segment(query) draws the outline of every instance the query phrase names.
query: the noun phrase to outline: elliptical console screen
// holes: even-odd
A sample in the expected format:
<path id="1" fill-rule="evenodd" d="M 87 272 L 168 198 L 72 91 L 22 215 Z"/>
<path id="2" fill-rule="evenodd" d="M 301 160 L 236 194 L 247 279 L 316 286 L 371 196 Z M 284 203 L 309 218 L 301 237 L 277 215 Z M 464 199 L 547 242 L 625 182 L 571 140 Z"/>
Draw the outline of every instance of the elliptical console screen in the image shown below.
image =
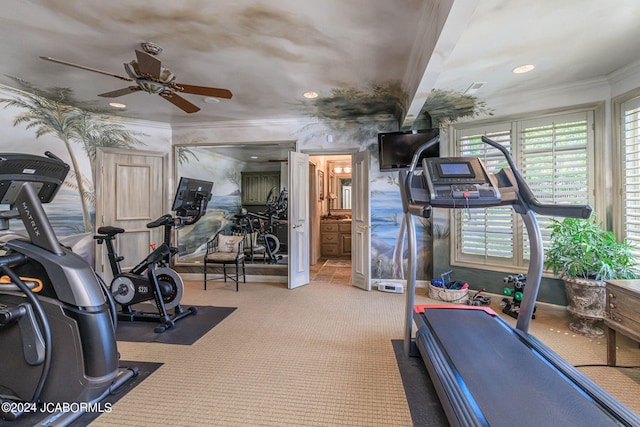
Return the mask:
<path id="1" fill-rule="evenodd" d="M 456 208 L 496 206 L 501 204 L 501 195 L 480 159 L 475 157 L 463 157 L 461 158 L 427 158 L 423 160 L 423 167 L 429 200 L 429 204 L 436 207 Z"/>

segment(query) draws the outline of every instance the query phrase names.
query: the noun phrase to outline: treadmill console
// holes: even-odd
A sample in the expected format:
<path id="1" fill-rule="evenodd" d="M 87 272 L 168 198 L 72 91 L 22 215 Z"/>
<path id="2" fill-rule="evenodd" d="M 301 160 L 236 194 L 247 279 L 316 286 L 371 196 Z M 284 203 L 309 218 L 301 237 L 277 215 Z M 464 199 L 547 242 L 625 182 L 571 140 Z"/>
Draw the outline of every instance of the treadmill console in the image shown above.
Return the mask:
<path id="1" fill-rule="evenodd" d="M 435 207 L 455 208 L 472 207 L 484 207 L 502 205 L 501 194 L 482 162 L 476 157 L 460 157 L 458 158 L 424 158 L 423 163 L 423 172 L 428 194 L 429 204 Z"/>

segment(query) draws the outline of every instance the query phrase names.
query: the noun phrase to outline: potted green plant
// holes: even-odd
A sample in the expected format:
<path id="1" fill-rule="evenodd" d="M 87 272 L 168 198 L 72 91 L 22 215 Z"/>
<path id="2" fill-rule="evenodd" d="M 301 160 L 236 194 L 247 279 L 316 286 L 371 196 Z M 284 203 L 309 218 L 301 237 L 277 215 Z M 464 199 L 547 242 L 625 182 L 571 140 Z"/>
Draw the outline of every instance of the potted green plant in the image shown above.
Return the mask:
<path id="1" fill-rule="evenodd" d="M 593 338 L 601 337 L 605 332 L 594 324 L 603 319 L 606 305 L 605 281 L 615 279 L 633 279 L 638 277 L 636 265 L 637 260 L 632 251 L 633 246 L 625 240 L 620 244 L 612 232 L 605 230 L 593 214 L 590 219 L 568 218 L 561 220 L 553 220 L 551 227 L 550 243 L 546 253 L 544 266 L 564 281 L 568 302 L 567 311 L 578 320 L 570 323 L 569 328 L 576 333 Z"/>

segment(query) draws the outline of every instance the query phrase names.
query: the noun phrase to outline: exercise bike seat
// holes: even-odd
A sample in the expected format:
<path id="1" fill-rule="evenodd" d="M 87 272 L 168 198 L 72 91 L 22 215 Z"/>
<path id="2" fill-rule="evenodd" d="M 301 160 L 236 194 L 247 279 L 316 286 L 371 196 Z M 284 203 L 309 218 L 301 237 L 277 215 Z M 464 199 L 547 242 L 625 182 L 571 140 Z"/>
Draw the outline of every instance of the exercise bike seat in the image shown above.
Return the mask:
<path id="1" fill-rule="evenodd" d="M 121 228 L 112 226 L 105 226 L 97 229 L 97 232 L 102 235 L 111 236 L 125 232 L 125 230 Z"/>

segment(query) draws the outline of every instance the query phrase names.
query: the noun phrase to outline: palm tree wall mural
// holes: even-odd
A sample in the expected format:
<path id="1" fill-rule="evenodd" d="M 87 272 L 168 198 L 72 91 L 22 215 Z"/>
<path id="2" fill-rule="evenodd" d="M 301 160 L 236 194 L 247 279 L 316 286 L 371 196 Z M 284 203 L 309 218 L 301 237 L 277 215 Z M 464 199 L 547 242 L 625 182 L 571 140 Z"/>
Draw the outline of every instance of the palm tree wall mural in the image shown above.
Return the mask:
<path id="1" fill-rule="evenodd" d="M 70 88 L 56 88 L 45 90 L 39 90 L 29 83 L 17 78 L 12 77 L 23 90 L 5 88 L 13 96 L 0 98 L 0 103 L 23 111 L 14 117 L 13 126 L 24 125 L 27 130 L 34 130 L 36 138 L 51 134 L 58 138 L 63 144 L 71 160 L 71 177 L 75 179 L 75 183 L 70 185 L 79 193 L 82 207 L 83 229 L 84 233 L 93 231 L 94 226 L 91 219 L 89 205 L 95 202 L 93 179 L 85 179 L 80 168 L 78 159 L 72 145 L 76 144 L 80 145 L 90 160 L 93 172 L 97 147 L 132 148 L 143 143 L 135 137 L 143 134 L 125 129 L 123 125 L 114 122 L 97 108 L 90 105 L 83 105 L 84 109 L 71 105 L 75 103 Z"/>
<path id="2" fill-rule="evenodd" d="M 400 117 L 405 113 L 406 95 L 398 84 L 392 83 L 370 84 L 364 89 L 345 89 L 332 91 L 331 95 L 306 104 L 310 115 L 320 122 L 287 129 L 291 135 L 296 135 L 303 149 L 353 148 L 370 151 L 372 160 L 371 170 L 372 194 L 372 271 L 374 279 L 402 278 L 405 262 L 402 211 L 396 174 L 377 172 L 377 133 L 398 130 Z M 99 147 L 111 147 L 131 149 L 146 145 L 140 138 L 149 136 L 126 128 L 116 120 L 94 105 L 75 102 L 71 89 L 59 88 L 40 90 L 26 82 L 15 79 L 22 90 L 5 88 L 0 103 L 19 111 L 12 119 L 12 125 L 35 133 L 36 139 L 47 135 L 61 142 L 68 153 L 73 170 L 67 179 L 67 187 L 79 194 L 82 205 L 82 228 L 86 234 L 94 230 L 90 213 L 94 201 L 93 174 L 96 153 Z M 450 91 L 437 90 L 428 100 L 414 127 L 420 128 L 433 125 L 437 126 L 452 122 L 460 118 L 471 118 L 481 114 L 491 114 L 484 104 L 474 98 Z M 189 139 L 190 148 L 176 144 L 175 155 L 179 167 L 188 165 L 189 171 L 200 170 L 200 157 L 193 148 L 211 140 L 209 133 L 198 130 L 201 139 Z M 216 170 L 207 172 L 216 175 L 216 192 L 224 190 L 224 196 L 231 200 L 239 197 L 231 190 L 238 187 L 238 167 L 222 168 L 218 161 Z M 421 255 L 419 278 L 424 278 L 428 273 L 430 254 L 427 249 L 430 243 L 432 226 L 429 222 L 417 223 L 419 236 L 425 248 Z M 328 143 L 325 136 L 328 132 L 336 135 L 334 145 Z M 89 161 L 91 169 L 84 167 L 85 175 L 78 161 Z M 179 137 L 180 132 L 174 133 L 173 138 Z"/>

